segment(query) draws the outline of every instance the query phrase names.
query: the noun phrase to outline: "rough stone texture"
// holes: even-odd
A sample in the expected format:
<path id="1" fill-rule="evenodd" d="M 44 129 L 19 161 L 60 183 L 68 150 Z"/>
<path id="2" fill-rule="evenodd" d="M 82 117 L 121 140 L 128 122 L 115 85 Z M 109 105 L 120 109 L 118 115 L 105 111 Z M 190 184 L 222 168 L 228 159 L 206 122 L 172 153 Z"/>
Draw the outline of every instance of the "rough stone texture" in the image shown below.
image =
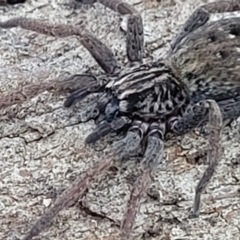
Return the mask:
<path id="1" fill-rule="evenodd" d="M 63 109 L 64 97 L 46 91 L 23 103 L 0 110 L 0 239 L 13 239 L 24 234 L 32 223 L 52 204 L 57 195 L 73 181 L 78 174 L 88 168 L 92 162 L 101 159 L 101 151 L 97 152 L 85 146 L 84 140 L 94 126 L 93 122 L 81 123 L 84 106 L 71 109 Z M 231 126 L 224 129 L 223 140 L 224 153 L 216 173 L 202 199 L 201 216 L 197 219 L 188 219 L 188 212 L 193 202 L 194 188 L 205 167 L 202 159 L 195 163 L 194 154 L 207 146 L 207 140 L 200 137 L 195 133 L 177 139 L 166 144 L 165 162 L 157 171 L 148 193 L 142 200 L 134 231 L 134 239 L 240 239 L 240 209 L 239 126 L 238 121 L 234 121 Z M 76 38 L 57 39 L 17 28 L 9 30 L 0 30 L 0 95 L 19 89 L 28 84 L 64 77 L 89 70 L 97 73 L 100 69 L 90 55 L 80 44 Z M 85 195 L 74 205 L 62 211 L 53 222 L 53 226 L 35 239 L 119 239 L 119 226 L 130 192 L 137 164 L 133 160 L 111 167 L 107 173 L 93 181 Z M 119 62 L 126 65 L 125 38 L 120 26 L 124 29 L 125 21 L 122 17 L 98 4 L 91 7 L 78 5 L 75 10 L 68 0 L 48 0 L 36 1 L 32 0 L 22 5 L 7 7 L 0 6 L 0 19 L 4 20 L 18 16 L 26 16 L 54 23 L 62 23 L 77 24 L 84 21 L 87 27 L 113 50 Z M 147 61 L 163 56 L 173 35 L 194 9 L 205 1 L 196 0 L 174 1 L 129 0 L 142 14 L 144 20 Z"/>

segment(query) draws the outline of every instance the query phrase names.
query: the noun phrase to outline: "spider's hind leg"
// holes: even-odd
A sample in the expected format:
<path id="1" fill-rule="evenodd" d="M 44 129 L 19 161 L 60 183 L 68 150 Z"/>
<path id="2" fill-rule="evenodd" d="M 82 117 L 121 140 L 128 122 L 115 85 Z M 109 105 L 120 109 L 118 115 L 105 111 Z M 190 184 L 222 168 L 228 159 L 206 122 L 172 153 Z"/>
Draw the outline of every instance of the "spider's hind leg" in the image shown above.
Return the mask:
<path id="1" fill-rule="evenodd" d="M 208 121 L 210 131 L 209 140 L 210 147 L 210 151 L 208 151 L 207 162 L 208 160 L 209 165 L 205 171 L 196 188 L 195 199 L 194 197 L 193 215 L 194 217 L 198 215 L 199 214 L 200 202 L 201 195 L 204 190 L 212 177 L 221 154 L 221 142 L 220 144 L 221 138 L 222 118 L 221 113 L 219 107 L 215 101 L 208 100 L 207 105 L 208 109 L 209 107 L 209 123 Z"/>
<path id="2" fill-rule="evenodd" d="M 201 194 L 205 190 L 207 185 L 211 179 L 215 171 L 218 161 L 221 156 L 221 139 L 222 119 L 222 115 L 219 107 L 216 101 L 212 100 L 203 100 L 189 108 L 187 112 L 183 116 L 182 118 L 174 120 L 170 124 L 171 128 L 176 135 L 182 135 L 205 123 L 208 122 L 209 130 L 209 143 L 210 149 L 207 156 L 208 166 L 198 184 L 195 191 L 195 195 L 193 207 L 193 212 L 192 217 L 198 216 L 200 207 Z"/>

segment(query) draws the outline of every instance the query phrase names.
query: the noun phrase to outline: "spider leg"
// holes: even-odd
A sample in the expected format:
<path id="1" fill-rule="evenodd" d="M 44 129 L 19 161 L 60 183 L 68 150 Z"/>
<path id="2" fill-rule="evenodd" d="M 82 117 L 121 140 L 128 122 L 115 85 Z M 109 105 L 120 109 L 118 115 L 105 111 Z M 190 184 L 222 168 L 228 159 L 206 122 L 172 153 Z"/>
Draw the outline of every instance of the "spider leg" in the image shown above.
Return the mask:
<path id="1" fill-rule="evenodd" d="M 101 81 L 93 75 L 87 74 L 76 75 L 78 74 L 69 77 L 69 78 L 62 80 L 53 80 L 43 81 L 35 84 L 31 84 L 24 86 L 19 90 L 4 94 L 0 96 L 0 109 L 16 104 L 20 104 L 28 100 L 45 91 L 57 93 L 62 93 L 75 92 L 68 97 L 65 103 L 65 107 L 70 107 L 74 103 L 76 99 L 82 99 L 89 94 L 95 92 L 101 91 Z"/>
<path id="2" fill-rule="evenodd" d="M 143 137 L 146 132 L 148 128 L 148 124 L 144 123 L 140 121 L 136 120 L 137 121 L 132 122 L 131 126 L 128 130 L 126 136 L 122 139 L 114 143 L 112 147 L 112 150 L 120 159 L 128 156 L 132 153 L 136 151 L 136 150 L 140 145 L 142 141 Z"/>
<path id="3" fill-rule="evenodd" d="M 127 35 L 126 39 L 127 43 L 127 55 L 130 62 L 141 62 L 142 60 L 144 49 L 144 32 L 142 18 L 139 12 L 131 5 L 121 0 L 78 0 L 78 1 L 86 4 L 87 3 L 99 2 L 100 3 L 106 7 L 111 9 L 116 12 L 117 12 L 123 15 L 129 14 L 128 20 L 127 31 Z"/>
<path id="4" fill-rule="evenodd" d="M 121 228 L 121 240 L 129 240 L 135 221 L 136 215 L 138 211 L 140 200 L 143 194 L 146 190 L 148 186 L 151 182 L 151 174 L 162 161 L 164 145 L 163 139 L 165 131 L 165 124 L 153 123 L 149 126 L 148 134 L 146 140 L 146 147 L 145 151 L 144 156 L 141 162 L 142 168 L 142 172 L 135 183 L 128 202 L 126 211 L 123 217 Z"/>
<path id="5" fill-rule="evenodd" d="M 189 34 L 204 25 L 208 22 L 211 14 L 216 13 L 232 12 L 239 11 L 240 9 L 240 4 L 239 0 L 231 0 L 229 1 L 219 1 L 206 4 L 196 9 L 181 28 L 177 35 L 174 39 L 171 44 L 172 51 L 174 51 L 181 46 L 181 40 L 183 39 Z"/>
<path id="6" fill-rule="evenodd" d="M 57 37 L 62 37 L 77 36 L 81 43 L 90 53 L 97 62 L 106 73 L 110 74 L 114 74 L 119 68 L 116 60 L 111 50 L 104 44 L 82 26 L 75 26 L 64 24 L 52 24 L 41 22 L 41 21 L 28 18 L 18 17 L 20 18 L 13 18 L 6 21 L 0 22 L 0 28 L 8 28 L 21 27 L 21 28 L 33 31 L 47 35 Z"/>
<path id="7" fill-rule="evenodd" d="M 85 192 L 88 187 L 90 182 L 92 181 L 94 177 L 99 175 L 105 172 L 109 167 L 114 159 L 114 157 L 112 154 L 108 154 L 105 158 L 98 162 L 97 162 L 83 173 L 72 183 L 70 187 L 63 192 L 57 199 L 52 207 L 46 210 L 46 211 L 40 218 L 32 227 L 29 232 L 23 239 L 24 240 L 30 240 L 35 236 L 39 235 L 42 231 L 49 227 L 53 218 L 71 202 L 75 201 Z"/>
<path id="8" fill-rule="evenodd" d="M 64 107 L 67 107 L 68 108 L 74 104 L 75 101 L 76 103 L 76 100 L 81 100 L 86 97 L 89 93 L 88 88 L 85 88 L 77 90 L 74 92 L 68 97 L 67 98 L 64 103 Z"/>
<path id="9" fill-rule="evenodd" d="M 207 157 L 209 164 L 202 177 L 197 185 L 195 192 L 195 195 L 193 209 L 193 217 L 197 217 L 199 213 L 201 194 L 205 190 L 207 185 L 211 179 L 213 175 L 217 165 L 218 161 L 221 156 L 221 138 L 222 120 L 222 116 L 221 111 L 217 103 L 213 100 L 204 100 L 192 106 L 182 118 L 174 121 L 170 123 L 172 131 L 178 135 L 181 135 L 186 133 L 202 124 L 206 122 L 206 117 L 208 117 L 209 132 L 209 140 L 210 150 Z"/>
<path id="10" fill-rule="evenodd" d="M 69 96 L 67 98 L 64 103 L 65 108 L 66 107 L 69 107 L 73 105 L 77 100 L 80 101 L 86 97 L 88 95 L 92 93 L 96 93 L 101 92 L 104 86 L 104 84 L 98 79 L 94 76 L 90 74 L 83 74 L 81 75 L 76 75 L 78 76 L 77 78 L 78 88 L 74 88 L 78 90 L 76 90 Z M 57 86 L 55 87 L 59 90 L 61 87 L 62 86 Z M 68 81 L 67 80 L 62 84 L 67 84 Z M 72 75 L 71 78 L 73 77 Z"/>
<path id="11" fill-rule="evenodd" d="M 88 187 L 89 183 L 94 177 L 104 173 L 109 167 L 114 159 L 114 156 L 116 156 L 116 152 L 113 152 L 113 154 L 109 154 L 102 160 L 96 163 L 91 167 L 83 173 L 72 183 L 70 187 L 63 192 L 57 199 L 52 207 L 46 210 L 46 211 L 40 218 L 32 227 L 27 235 L 22 240 L 31 240 L 35 236 L 39 235 L 42 231 L 49 227 L 53 218 L 71 202 L 76 201 L 85 191 Z M 120 145 L 116 148 L 119 152 L 125 151 L 126 146 L 119 150 Z M 130 143 L 132 139 L 128 138 Z"/>
<path id="12" fill-rule="evenodd" d="M 221 110 L 223 116 L 223 120 L 234 119 L 235 119 L 240 116 L 240 96 L 237 96 L 237 97 L 229 99 L 223 101 L 219 101 L 218 104 Z"/>
<path id="13" fill-rule="evenodd" d="M 217 165 L 218 161 L 221 156 L 221 135 L 222 119 L 220 110 L 216 102 L 212 101 L 213 102 L 209 102 L 209 126 L 210 132 L 209 139 L 210 147 L 210 151 L 208 151 L 208 157 L 207 155 L 209 165 L 205 171 L 196 188 L 195 199 L 194 197 L 193 215 L 194 217 L 198 216 L 200 207 L 201 194 L 205 189 L 207 185 L 211 179 Z"/>
<path id="14" fill-rule="evenodd" d="M 183 135 L 189 132 L 194 129 L 207 122 L 207 120 L 209 109 L 205 107 L 205 102 L 204 100 L 188 107 L 186 111 L 183 115 L 182 117 L 174 117 L 169 120 L 169 124 L 172 131 L 177 135 Z"/>
<path id="15" fill-rule="evenodd" d="M 94 143 L 111 132 L 119 130 L 125 126 L 130 124 L 131 122 L 131 120 L 126 117 L 118 117 L 120 118 L 115 118 L 112 122 L 102 121 L 92 133 L 86 138 L 85 142 L 88 144 Z"/>

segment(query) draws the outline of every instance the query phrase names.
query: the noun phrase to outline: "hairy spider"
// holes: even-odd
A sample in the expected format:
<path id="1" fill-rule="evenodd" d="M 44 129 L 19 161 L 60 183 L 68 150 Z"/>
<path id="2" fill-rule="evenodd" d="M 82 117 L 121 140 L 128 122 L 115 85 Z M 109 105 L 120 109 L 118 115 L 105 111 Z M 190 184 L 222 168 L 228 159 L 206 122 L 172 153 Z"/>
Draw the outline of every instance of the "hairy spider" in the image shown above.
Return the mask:
<path id="1" fill-rule="evenodd" d="M 59 196 L 53 207 L 49 208 L 30 230 L 23 239 L 27 240 L 37 235 L 49 225 L 53 217 L 57 215 L 68 203 L 82 194 L 86 189 L 90 180 L 107 169 L 115 157 L 122 158 L 137 150 L 140 146 L 144 149 L 141 163 L 142 171 L 133 188 L 121 225 L 122 239 L 129 239 L 134 225 L 140 198 L 151 181 L 150 177 L 155 168 L 160 164 L 163 154 L 164 142 L 167 133 L 182 135 L 208 122 L 209 130 L 209 137 L 208 166 L 197 186 L 193 205 L 192 216 L 197 216 L 199 212 L 201 195 L 212 177 L 221 154 L 221 147 L 220 140 L 221 136 L 222 120 L 235 118 L 240 116 L 240 80 L 239 60 L 240 34 L 240 18 L 223 19 L 209 23 L 210 13 L 216 13 L 231 12 L 240 10 L 240 0 L 215 2 L 204 5 L 194 11 L 172 42 L 167 59 L 147 64 L 142 63 L 144 44 L 144 33 L 141 15 L 134 7 L 120 0 L 82 0 L 81 3 L 93 3 L 98 2 L 111 9 L 124 15 L 129 15 L 127 29 L 127 56 L 131 66 L 123 69 L 119 66 L 110 49 L 84 28 L 84 26 L 76 27 L 69 25 L 54 25 L 27 18 L 16 18 L 0 23 L 0 28 L 8 28 L 19 27 L 52 36 L 61 37 L 76 36 L 106 73 L 98 77 L 91 74 L 74 75 L 68 80 L 66 85 L 59 86 L 55 83 L 40 87 L 47 89 L 55 88 L 60 91 L 78 80 L 77 89 L 65 100 L 65 107 L 69 107 L 92 93 L 101 93 L 100 97 L 97 102 L 97 111 L 89 119 L 96 118 L 97 128 L 87 137 L 86 143 L 90 144 L 94 143 L 111 132 L 120 132 L 125 134 L 124 138 L 112 144 L 111 151 L 105 158 L 97 163 L 76 179 L 72 185 Z M 24 96 L 19 97 L 18 93 L 13 93 L 4 106 L 23 101 Z M 25 89 L 27 97 L 32 96 L 29 90 L 34 86 Z"/>

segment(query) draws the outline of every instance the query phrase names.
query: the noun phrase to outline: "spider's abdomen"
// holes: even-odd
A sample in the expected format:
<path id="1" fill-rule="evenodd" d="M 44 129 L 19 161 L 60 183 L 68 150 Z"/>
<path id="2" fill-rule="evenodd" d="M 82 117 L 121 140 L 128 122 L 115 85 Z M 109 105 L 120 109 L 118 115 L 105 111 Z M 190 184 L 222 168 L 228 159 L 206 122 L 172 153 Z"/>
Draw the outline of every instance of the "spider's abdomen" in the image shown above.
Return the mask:
<path id="1" fill-rule="evenodd" d="M 224 100 L 230 99 L 240 95 L 240 17 L 235 17 L 237 18 L 223 19 L 209 23 L 189 34 L 178 43 L 171 51 L 169 57 L 169 63 L 173 72 L 182 79 L 182 80 L 188 87 L 192 102 L 197 102 L 206 99 L 212 99 L 218 102 Z"/>
<path id="2" fill-rule="evenodd" d="M 111 89 L 113 95 L 119 102 L 119 112 L 126 113 L 132 115 L 136 115 L 142 118 L 163 118 L 176 112 L 189 101 L 188 94 L 184 84 L 176 78 L 167 66 L 162 63 L 155 63 L 152 65 L 142 65 L 136 69 L 134 69 L 127 73 L 122 74 L 119 78 L 111 81 L 105 88 Z"/>

